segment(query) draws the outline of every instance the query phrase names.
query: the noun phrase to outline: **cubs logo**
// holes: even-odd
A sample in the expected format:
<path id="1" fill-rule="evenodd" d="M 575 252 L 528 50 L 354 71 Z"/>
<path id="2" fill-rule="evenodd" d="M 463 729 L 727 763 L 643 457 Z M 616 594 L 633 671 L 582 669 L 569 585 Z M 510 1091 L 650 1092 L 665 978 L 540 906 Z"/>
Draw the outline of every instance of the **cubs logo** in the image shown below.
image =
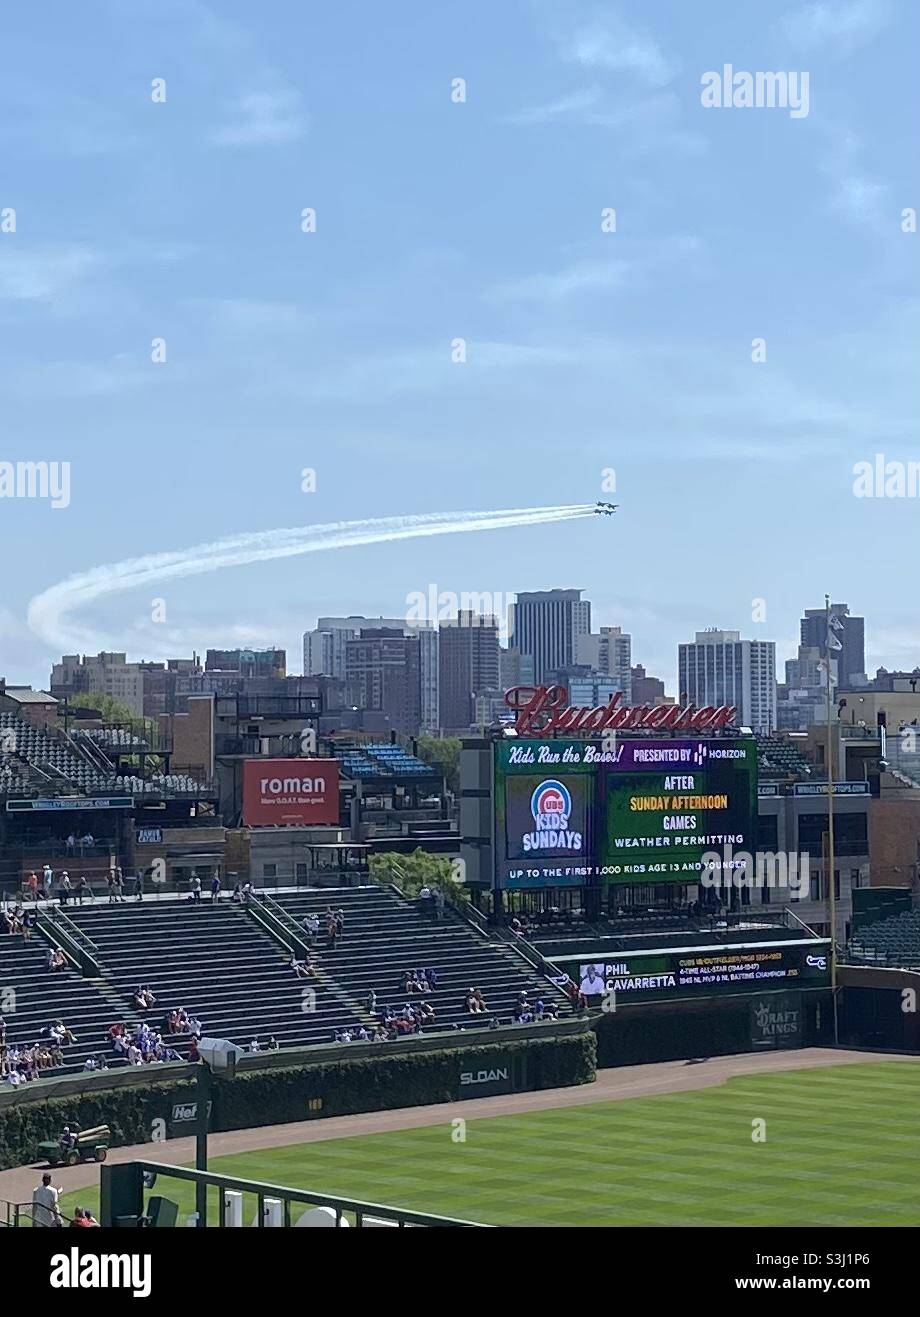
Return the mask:
<path id="1" fill-rule="evenodd" d="M 569 828 L 572 805 L 570 792 L 564 784 L 557 780 L 547 780 L 538 784 L 531 796 L 530 808 L 534 821 L 534 831 L 524 834 L 522 841 L 524 851 L 541 850 L 578 851 L 582 850 L 582 834 Z"/>

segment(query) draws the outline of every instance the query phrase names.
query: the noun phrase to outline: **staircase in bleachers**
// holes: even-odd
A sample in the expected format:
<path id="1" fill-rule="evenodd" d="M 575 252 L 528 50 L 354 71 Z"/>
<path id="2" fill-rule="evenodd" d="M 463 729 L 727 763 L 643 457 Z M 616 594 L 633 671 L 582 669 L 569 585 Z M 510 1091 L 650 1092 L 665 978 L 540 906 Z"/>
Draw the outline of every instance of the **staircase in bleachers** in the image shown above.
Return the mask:
<path id="1" fill-rule="evenodd" d="M 244 1048 L 255 1038 L 264 1048 L 271 1035 L 282 1048 L 332 1041 L 335 1028 L 357 1024 L 357 1018 L 324 981 L 322 957 L 317 957 L 318 979 L 298 979 L 289 967 L 283 948 L 242 908 L 225 900 L 216 904 L 204 899 L 201 903 L 181 901 L 89 905 L 69 912 L 73 921 L 91 937 L 101 955 L 107 978 L 130 1000 L 140 983 L 150 985 L 158 1003 L 146 1016 L 158 1029 L 167 1010 L 181 1007 L 201 1021 L 205 1034 L 227 1038 Z M 188 1036 L 163 1037 L 182 1054 L 188 1049 Z M 314 989 L 313 1009 L 304 1010 L 304 988 Z"/>
<path id="2" fill-rule="evenodd" d="M 564 1014 L 572 1013 L 567 997 L 505 943 L 492 943 L 448 910 L 439 922 L 422 913 L 418 904 L 399 897 L 392 889 L 376 886 L 339 889 L 309 889 L 296 893 L 278 893 L 276 899 L 301 922 L 308 913 L 320 916 L 321 929 L 317 944 L 330 973 L 354 1000 L 363 1003 L 370 989 L 376 990 L 378 1012 L 388 1005 L 399 1011 L 408 999 L 399 981 L 402 972 L 431 967 L 437 972 L 437 989 L 423 997 L 436 1009 L 436 1028 L 483 1027 L 485 1017 L 467 1013 L 464 999 L 469 988 L 480 988 L 492 1016 L 496 1016 L 501 1024 L 510 1024 L 519 993 L 525 988 L 532 1002 L 541 998 Z M 324 914 L 328 907 L 344 912 L 344 932 L 335 951 L 326 950 Z"/>
<path id="3" fill-rule="evenodd" d="M 77 1042 L 63 1047 L 65 1066 L 39 1072 L 44 1077 L 81 1069 L 88 1056 L 105 1054 L 110 1065 L 115 1064 L 107 1034 L 116 1014 L 108 989 L 82 977 L 70 967 L 55 971 L 48 969 L 48 943 L 34 938 L 27 942 L 22 935 L 3 935 L 0 939 L 0 1004 L 9 990 L 13 992 L 13 1008 L 0 1009 L 6 1020 L 6 1043 L 29 1046 L 42 1040 L 40 1031 L 58 1018 L 74 1033 Z"/>

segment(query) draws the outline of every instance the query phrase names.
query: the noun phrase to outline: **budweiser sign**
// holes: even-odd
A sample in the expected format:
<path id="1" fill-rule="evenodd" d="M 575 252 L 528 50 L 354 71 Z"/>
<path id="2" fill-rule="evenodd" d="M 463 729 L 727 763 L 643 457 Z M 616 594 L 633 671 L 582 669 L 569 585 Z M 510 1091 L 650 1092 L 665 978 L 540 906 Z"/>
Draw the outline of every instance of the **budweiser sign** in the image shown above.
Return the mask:
<path id="1" fill-rule="evenodd" d="M 505 691 L 505 703 L 516 713 L 515 728 L 520 735 L 545 735 L 553 732 L 582 733 L 595 733 L 613 729 L 646 730 L 701 733 L 714 731 L 733 724 L 736 711 L 734 706 L 706 706 L 698 709 L 695 705 L 622 706 L 620 692 L 613 694 L 606 705 L 593 708 L 568 706 L 566 688 L 560 685 L 532 687 L 523 685 Z"/>

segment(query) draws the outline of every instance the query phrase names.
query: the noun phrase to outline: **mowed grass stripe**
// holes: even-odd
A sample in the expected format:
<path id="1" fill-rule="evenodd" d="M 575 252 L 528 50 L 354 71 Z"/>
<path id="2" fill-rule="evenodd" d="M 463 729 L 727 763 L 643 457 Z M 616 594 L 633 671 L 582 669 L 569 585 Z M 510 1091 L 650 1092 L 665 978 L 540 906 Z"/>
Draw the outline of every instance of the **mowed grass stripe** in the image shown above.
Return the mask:
<path id="1" fill-rule="evenodd" d="M 214 1159 L 212 1169 L 226 1174 L 496 1224 L 764 1224 L 920 1224 L 920 1065 L 896 1060 L 737 1078 L 717 1088 L 466 1121 L 465 1142 L 452 1141 L 452 1108 L 446 1104 L 444 1122 L 436 1126 L 290 1146 Z M 194 1193 L 164 1178 L 155 1190 L 180 1199 L 182 1211 L 192 1211 Z M 752 1142 L 754 1119 L 766 1121 L 766 1143 Z M 69 1205 L 89 1205 L 94 1199 L 84 1191 L 67 1197 Z"/>

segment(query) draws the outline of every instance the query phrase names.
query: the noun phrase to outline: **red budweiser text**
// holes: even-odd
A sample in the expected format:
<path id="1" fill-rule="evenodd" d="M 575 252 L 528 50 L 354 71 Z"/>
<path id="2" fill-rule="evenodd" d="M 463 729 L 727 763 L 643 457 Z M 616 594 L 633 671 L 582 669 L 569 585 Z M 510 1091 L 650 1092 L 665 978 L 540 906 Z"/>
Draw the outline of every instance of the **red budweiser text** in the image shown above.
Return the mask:
<path id="1" fill-rule="evenodd" d="M 534 687 L 522 686 L 512 688 L 505 692 L 504 698 L 507 705 L 516 712 L 515 728 L 520 735 L 536 734 L 543 735 L 558 731 L 592 733 L 613 729 L 648 730 L 697 733 L 714 731 L 733 724 L 736 712 L 735 706 L 706 706 L 698 709 L 695 705 L 621 706 L 621 693 L 614 693 L 606 705 L 593 708 L 568 706 L 566 688 L 560 685 Z"/>

